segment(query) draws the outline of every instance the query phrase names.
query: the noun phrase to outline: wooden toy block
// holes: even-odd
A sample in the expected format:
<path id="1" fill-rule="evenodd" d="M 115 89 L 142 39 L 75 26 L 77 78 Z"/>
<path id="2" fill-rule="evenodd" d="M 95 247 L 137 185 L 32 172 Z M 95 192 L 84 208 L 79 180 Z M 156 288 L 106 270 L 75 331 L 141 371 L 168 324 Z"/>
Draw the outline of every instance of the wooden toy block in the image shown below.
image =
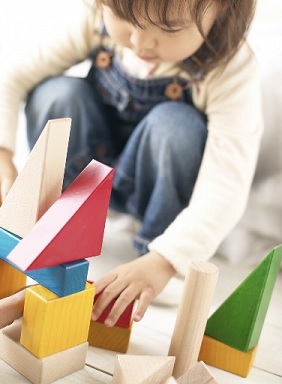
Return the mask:
<path id="1" fill-rule="evenodd" d="M 202 341 L 210 307 L 218 276 L 218 268 L 214 265 L 210 263 L 201 261 L 196 261 L 191 263 L 189 270 L 186 277 L 184 286 L 183 293 L 178 312 L 169 350 L 169 355 L 177 357 L 176 358 L 173 374 L 176 379 L 178 378 L 196 364 Z"/>
<path id="2" fill-rule="evenodd" d="M 126 328 L 129 328 L 131 324 L 131 319 L 134 303 L 135 302 L 131 302 L 126 308 L 116 323 L 115 326 Z M 96 321 L 103 323 L 107 317 L 114 305 L 116 301 L 116 299 L 114 299 L 105 309 L 98 319 Z M 97 300 L 102 292 L 100 293 L 94 297 L 94 302 Z"/>
<path id="3" fill-rule="evenodd" d="M 211 372 L 205 364 L 204 362 L 200 361 L 193 367 L 183 375 L 182 376 L 178 378 L 177 383 L 180 384 L 219 384 Z"/>
<path id="4" fill-rule="evenodd" d="M 42 358 L 55 353 L 82 343 L 86 342 L 88 336 L 90 320 L 95 289 L 93 285 L 87 283 L 84 291 L 60 298 L 49 290 L 39 285 L 28 288 L 26 293 L 21 338 L 19 342 L 38 358 Z"/>
<path id="5" fill-rule="evenodd" d="M 65 296 L 84 290 L 88 272 L 89 264 L 88 260 L 81 260 L 73 262 L 59 265 L 54 267 L 46 268 L 25 272 L 25 274 L 37 282 L 61 297 Z M 5 260 L 8 264 L 7 256 L 12 250 L 21 240 L 21 238 L 1 228 L 0 229 L 0 259 Z M 19 282 L 23 285 L 19 286 L 18 277 L 16 287 L 19 289 L 25 286 L 26 278 L 24 275 L 22 281 Z M 13 266 L 14 268 L 10 268 L 13 276 L 17 273 L 12 271 L 17 266 Z M 10 286 L 10 282 L 8 279 L 7 285 Z"/>
<path id="6" fill-rule="evenodd" d="M 8 264 L 4 261 L 0 259 L 0 299 L 4 298 L 11 295 L 15 293 L 26 285 L 26 276 Z M 1 245 L 0 248 L 1 250 Z"/>
<path id="7" fill-rule="evenodd" d="M 0 358 L 24 376 L 34 384 L 46 384 L 51 383 L 77 371 L 84 368 L 88 347 L 88 343 L 86 342 L 65 350 L 41 359 L 37 358 L 20 344 L 21 324 L 21 318 L 11 325 L 3 329 L 0 333 Z"/>
<path id="8" fill-rule="evenodd" d="M 111 327 L 107 327 L 102 323 L 95 321 L 91 321 L 89 329 L 88 342 L 90 346 L 101 348 L 122 353 L 126 353 L 128 348 L 131 333 L 132 325 L 128 328 L 121 327 L 115 326 Z"/>
<path id="9" fill-rule="evenodd" d="M 282 256 L 282 244 L 272 250 L 267 256 L 245 280 L 241 284 L 225 301 L 214 313 L 208 320 L 205 332 L 205 334 L 232 347 L 241 351 L 246 352 L 255 347 L 258 343 L 269 304 L 274 287 L 280 268 Z"/>
<path id="10" fill-rule="evenodd" d="M 16 234 L 21 237 L 24 237 L 46 210 L 57 200 L 61 193 L 70 128 L 71 119 L 68 118 L 64 119 L 50 120 L 45 127 L 28 158 L 23 170 L 19 174 L 3 203 L 0 210 L 0 226 L 11 232 Z"/>
<path id="11" fill-rule="evenodd" d="M 165 380 L 171 376 L 173 368 L 175 361 L 175 357 L 169 356 L 139 356 L 121 355 L 117 355 L 116 360 L 113 378 L 113 384 L 127 384 L 131 383 L 138 384 L 163 384 Z"/>
<path id="12" fill-rule="evenodd" d="M 101 251 L 104 229 L 112 185 L 113 175 L 112 169 L 94 160 L 92 160 L 89 164 L 80 174 L 75 180 L 34 226 L 27 235 L 13 250 L 8 257 L 9 261 L 16 265 L 22 270 L 29 270 L 52 266 L 81 259 L 99 255 Z"/>
<path id="13" fill-rule="evenodd" d="M 164 384 L 177 384 L 177 382 L 173 376 L 170 377 L 166 380 Z"/>
<path id="14" fill-rule="evenodd" d="M 229 372 L 243 377 L 247 377 L 250 371 L 254 361 L 257 350 L 257 346 L 247 352 L 243 352 L 227 345 L 210 337 L 205 335 L 202 344 L 199 356 L 199 360 L 203 361 L 207 364 Z"/>

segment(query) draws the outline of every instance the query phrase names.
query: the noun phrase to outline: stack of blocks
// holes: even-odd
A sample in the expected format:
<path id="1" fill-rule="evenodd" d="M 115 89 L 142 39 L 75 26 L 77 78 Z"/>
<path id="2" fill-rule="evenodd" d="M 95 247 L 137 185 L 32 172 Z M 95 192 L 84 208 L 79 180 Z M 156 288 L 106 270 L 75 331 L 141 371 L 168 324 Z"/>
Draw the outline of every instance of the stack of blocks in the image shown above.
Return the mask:
<path id="1" fill-rule="evenodd" d="M 2 331 L 0 335 L 0 357 L 34 383 L 49 383 L 84 367 L 88 343 L 87 341 L 95 288 L 92 284 L 87 283 L 88 263 L 86 258 L 100 255 L 106 217 L 111 191 L 113 176 L 112 169 L 93 160 L 60 197 L 70 129 L 70 119 L 49 120 L 28 159 L 25 167 L 18 177 L 0 210 L 0 262 L 0 298 L 5 297 L 26 286 L 26 274 L 40 284 L 27 289 L 22 323 L 16 322 Z"/>
<path id="2" fill-rule="evenodd" d="M 116 323 L 113 327 L 108 327 L 104 325 L 104 321 L 116 302 L 114 299 L 107 307 L 104 311 L 96 321 L 91 321 L 90 325 L 88 341 L 90 345 L 96 347 L 119 352 L 122 353 L 126 353 L 128 348 L 132 326 L 131 318 L 133 309 L 134 302 L 128 305 Z M 96 301 L 100 294 L 94 297 Z"/>
<path id="3" fill-rule="evenodd" d="M 256 268 L 223 303 L 208 320 L 198 360 L 202 360 L 208 364 L 243 377 L 247 377 L 253 364 L 258 346 L 258 343 L 274 287 L 280 268 L 282 256 L 282 245 L 274 248 Z"/>

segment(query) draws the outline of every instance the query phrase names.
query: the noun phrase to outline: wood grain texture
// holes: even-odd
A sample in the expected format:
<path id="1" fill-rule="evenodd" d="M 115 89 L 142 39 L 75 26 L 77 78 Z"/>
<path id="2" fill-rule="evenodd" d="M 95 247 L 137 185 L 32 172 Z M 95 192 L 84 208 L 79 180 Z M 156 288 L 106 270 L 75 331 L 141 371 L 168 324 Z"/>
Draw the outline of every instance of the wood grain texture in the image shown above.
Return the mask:
<path id="1" fill-rule="evenodd" d="M 26 275 L 20 272 L 0 258 L 0 299 L 4 298 L 11 295 L 15 293 L 26 285 Z"/>
<path id="2" fill-rule="evenodd" d="M 85 290 L 65 297 L 59 297 L 42 286 L 38 285 L 27 289 L 25 301 L 22 330 L 20 343 L 38 358 L 42 358 L 87 341 L 91 314 L 95 289 L 93 285 L 87 283 Z"/>
<path id="3" fill-rule="evenodd" d="M 193 367 L 187 372 L 177 379 L 177 384 L 219 384 L 219 383 L 215 378 L 204 362 L 200 361 Z"/>
<path id="4" fill-rule="evenodd" d="M 95 321 L 91 321 L 90 323 L 88 339 L 89 345 L 92 346 L 122 353 L 126 353 L 128 348 L 130 339 L 131 331 L 131 326 L 127 328 L 115 326 L 111 327 L 107 327 L 102 323 Z"/>
<path id="5" fill-rule="evenodd" d="M 37 358 L 20 344 L 21 324 L 21 318 L 0 332 L 0 358 L 20 373 L 34 384 L 46 384 L 51 383 L 84 368 L 88 346 L 87 342 L 65 350 L 41 359 Z"/>
<path id="6" fill-rule="evenodd" d="M 116 360 L 113 378 L 113 384 L 127 384 L 131 383 L 138 384 L 163 384 L 165 380 L 171 376 L 173 368 L 175 361 L 175 357 L 169 356 L 143 356 L 121 355 L 117 355 Z"/>
<path id="7" fill-rule="evenodd" d="M 267 256 L 255 269 L 223 303 L 208 320 L 205 332 L 205 334 L 228 345 L 241 351 L 246 352 L 255 347 L 258 343 L 266 315 L 274 287 L 280 268 L 282 256 L 282 246 L 278 246 L 271 251 Z"/>
<path id="8" fill-rule="evenodd" d="M 48 121 L 43 131 L 30 154 L 24 167 L 18 176 L 3 203 L 0 209 L 0 226 L 13 233 L 21 237 L 24 237 L 46 210 L 57 200 L 61 193 L 70 130 L 71 118 L 52 120 Z"/>
<path id="9" fill-rule="evenodd" d="M 89 265 L 89 261 L 85 260 L 81 260 L 63 264 L 57 266 L 24 272 L 26 273 L 24 274 L 34 280 L 57 295 L 62 297 L 84 290 L 88 272 Z M 9 254 L 21 240 L 21 238 L 1 228 L 0 229 L 0 258 L 7 262 L 5 263 L 11 264 L 7 258 Z M 6 291 L 14 293 L 16 287 L 19 289 L 25 286 L 26 279 L 25 275 L 21 280 L 17 281 L 20 277 L 16 275 L 20 273 L 13 269 L 15 268 L 18 270 L 17 266 L 11 265 L 9 272 L 9 276 L 4 275 L 7 286 Z M 7 265 L 2 268 L 8 269 Z M 0 293 L 1 291 L 1 283 L 0 281 Z"/>
<path id="10" fill-rule="evenodd" d="M 112 186 L 113 174 L 113 169 L 96 161 L 92 160 L 88 165 L 75 180 L 34 226 L 28 234 L 8 256 L 8 260 L 24 271 L 53 266 L 94 256 L 100 255 L 102 244 L 106 218 Z"/>
<path id="11" fill-rule="evenodd" d="M 176 357 L 173 375 L 176 379 L 186 372 L 196 364 L 198 357 L 207 320 L 209 311 L 215 288 L 218 276 L 218 268 L 211 263 L 199 261 L 191 263 L 189 270 L 186 277 L 183 293 L 176 320 L 169 350 L 169 355 Z"/>
<path id="12" fill-rule="evenodd" d="M 226 371 L 243 377 L 247 377 L 252 367 L 255 357 L 257 350 L 257 346 L 251 350 L 247 352 L 243 352 L 227 345 L 210 337 L 205 335 L 202 344 L 199 356 L 199 360 L 203 361 L 207 364 Z"/>

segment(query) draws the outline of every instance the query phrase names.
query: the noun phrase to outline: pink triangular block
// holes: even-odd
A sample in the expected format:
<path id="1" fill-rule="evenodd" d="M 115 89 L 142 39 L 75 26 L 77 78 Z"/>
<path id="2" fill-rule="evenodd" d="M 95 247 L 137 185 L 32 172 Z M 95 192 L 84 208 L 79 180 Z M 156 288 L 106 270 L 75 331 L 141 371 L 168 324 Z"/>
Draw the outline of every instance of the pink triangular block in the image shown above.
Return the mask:
<path id="1" fill-rule="evenodd" d="M 113 176 L 113 169 L 94 160 L 93 159 L 89 164 L 61 196 L 40 219 L 21 242 L 15 247 L 8 257 L 9 260 L 24 271 L 53 266 L 68 262 L 74 261 L 89 257 L 100 255 L 108 206 L 111 192 Z"/>

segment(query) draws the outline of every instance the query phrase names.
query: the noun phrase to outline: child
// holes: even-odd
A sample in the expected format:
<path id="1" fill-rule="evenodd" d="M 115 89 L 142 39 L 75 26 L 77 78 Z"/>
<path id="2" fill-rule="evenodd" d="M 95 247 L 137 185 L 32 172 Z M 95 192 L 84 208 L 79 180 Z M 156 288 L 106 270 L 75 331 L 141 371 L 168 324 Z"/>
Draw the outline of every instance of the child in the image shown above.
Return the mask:
<path id="1" fill-rule="evenodd" d="M 25 291 L 26 290 L 22 290 L 9 297 L 0 300 L 0 329 L 10 324 L 16 319 L 22 316 L 24 303 Z"/>
<path id="2" fill-rule="evenodd" d="M 68 185 L 92 158 L 113 166 L 115 173 L 111 203 L 113 209 L 129 213 L 143 223 L 135 238 L 134 246 L 142 257 L 116 268 L 96 282 L 97 292 L 104 291 L 94 306 L 92 318 L 96 319 L 111 299 L 118 297 L 115 305 L 104 324 L 113 326 L 124 309 L 135 298 L 140 299 L 133 318 L 136 322 L 142 318 L 150 302 L 176 273 L 184 276 L 191 260 L 206 260 L 213 256 L 221 242 L 242 216 L 246 203 L 255 168 L 262 131 L 258 75 L 256 61 L 245 39 L 254 11 L 255 1 L 235 0 L 132 0 L 106 0 L 99 3 L 81 3 L 71 24 L 64 25 L 63 17 L 56 39 L 44 41 L 44 47 L 37 43 L 29 56 L 10 63 L 6 71 L 1 71 L 0 167 L 2 198 L 14 179 L 15 172 L 12 160 L 16 124 L 15 119 L 19 102 L 27 96 L 26 110 L 28 139 L 32 148 L 48 119 L 66 117 L 72 117 L 72 126 L 64 187 Z M 61 74 L 64 70 L 90 56 L 93 64 L 86 79 L 68 77 Z"/>

